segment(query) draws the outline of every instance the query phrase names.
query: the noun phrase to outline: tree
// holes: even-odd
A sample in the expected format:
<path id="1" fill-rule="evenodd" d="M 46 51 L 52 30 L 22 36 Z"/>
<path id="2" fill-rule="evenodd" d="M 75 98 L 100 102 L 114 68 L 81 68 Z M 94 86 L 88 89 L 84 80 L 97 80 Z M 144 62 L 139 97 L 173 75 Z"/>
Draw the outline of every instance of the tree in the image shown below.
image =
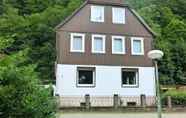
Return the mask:
<path id="1" fill-rule="evenodd" d="M 51 94 L 51 90 L 50 89 L 46 89 L 43 87 L 39 86 L 40 84 L 37 72 L 35 72 L 35 65 L 25 65 L 26 58 L 25 57 L 25 52 L 18 52 L 20 53 L 11 56 L 7 56 L 4 58 L 0 60 L 0 117 L 3 118 L 54 118 L 55 116 L 55 109 L 56 111 L 55 101 Z"/>
<path id="2" fill-rule="evenodd" d="M 157 41 L 156 46 L 161 49 L 165 52 L 165 56 L 163 60 L 160 65 L 161 69 L 161 73 L 163 77 L 162 83 L 163 81 L 165 82 L 164 84 L 170 83 L 173 82 L 176 84 L 186 84 L 186 65 L 185 67 L 186 61 L 186 24 L 182 21 L 178 19 L 174 19 L 174 17 L 164 29 L 163 27 L 162 34 Z M 170 78 L 170 80 L 168 83 L 167 79 Z M 165 79 L 166 76 L 166 81 L 163 80 Z"/>
<path id="3" fill-rule="evenodd" d="M 54 27 L 58 24 L 74 11 L 78 7 L 82 4 L 82 0 L 65 1 L 57 0 L 52 0 L 54 1 L 48 0 L 19 0 L 21 1 L 13 0 L 5 0 L 4 9 L 4 14 L 0 18 L 0 36 L 13 38 L 14 42 L 12 45 L 4 50 L 8 54 L 9 54 L 23 50 L 26 48 L 30 48 L 28 55 L 27 62 L 30 64 L 34 64 L 39 65 L 36 67 L 36 71 L 39 72 L 39 78 L 44 81 L 48 81 L 50 82 L 54 80 L 54 74 L 55 52 L 55 32 Z"/>

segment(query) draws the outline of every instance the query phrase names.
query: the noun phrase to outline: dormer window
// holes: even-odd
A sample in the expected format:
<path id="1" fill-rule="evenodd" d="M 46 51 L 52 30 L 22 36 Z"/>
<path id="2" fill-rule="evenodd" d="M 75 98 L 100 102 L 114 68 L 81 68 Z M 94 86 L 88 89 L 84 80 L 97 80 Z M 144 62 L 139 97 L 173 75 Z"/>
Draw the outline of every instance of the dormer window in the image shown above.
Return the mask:
<path id="1" fill-rule="evenodd" d="M 104 22 L 104 7 L 102 6 L 91 6 L 91 21 L 94 22 Z"/>
<path id="2" fill-rule="evenodd" d="M 125 24 L 125 8 L 112 8 L 112 20 L 113 24 Z"/>

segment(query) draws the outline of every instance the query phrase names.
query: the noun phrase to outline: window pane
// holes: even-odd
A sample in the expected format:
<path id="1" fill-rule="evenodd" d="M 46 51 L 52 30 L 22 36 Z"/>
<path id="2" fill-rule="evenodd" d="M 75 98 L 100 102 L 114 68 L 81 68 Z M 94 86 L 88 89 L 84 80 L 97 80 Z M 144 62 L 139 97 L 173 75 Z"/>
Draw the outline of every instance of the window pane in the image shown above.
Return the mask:
<path id="1" fill-rule="evenodd" d="M 136 78 L 137 80 L 136 76 L 136 72 L 128 71 L 123 71 L 122 74 L 122 84 L 125 85 L 136 85 Z"/>
<path id="2" fill-rule="evenodd" d="M 125 22 L 125 9 L 121 8 L 113 8 L 113 23 L 120 23 L 124 24 Z"/>
<path id="3" fill-rule="evenodd" d="M 103 51 L 103 39 L 99 37 L 95 37 L 94 40 L 94 50 L 97 51 Z"/>
<path id="4" fill-rule="evenodd" d="M 114 42 L 114 52 L 123 52 L 123 50 L 122 39 L 117 38 L 119 39 L 115 38 L 113 44 Z"/>
<path id="5" fill-rule="evenodd" d="M 78 72 L 79 76 L 78 80 L 79 78 L 78 83 L 79 84 L 93 84 L 93 71 L 91 70 L 79 70 Z"/>
<path id="6" fill-rule="evenodd" d="M 92 6 L 91 9 L 91 20 L 93 21 L 100 22 L 104 21 L 104 7 L 98 6 Z"/>
<path id="7" fill-rule="evenodd" d="M 139 40 L 134 40 L 133 43 L 133 52 L 136 53 L 141 53 L 142 52 L 141 41 Z"/>
<path id="8" fill-rule="evenodd" d="M 76 50 L 82 50 L 82 37 L 80 36 L 74 36 L 73 43 L 73 49 Z"/>

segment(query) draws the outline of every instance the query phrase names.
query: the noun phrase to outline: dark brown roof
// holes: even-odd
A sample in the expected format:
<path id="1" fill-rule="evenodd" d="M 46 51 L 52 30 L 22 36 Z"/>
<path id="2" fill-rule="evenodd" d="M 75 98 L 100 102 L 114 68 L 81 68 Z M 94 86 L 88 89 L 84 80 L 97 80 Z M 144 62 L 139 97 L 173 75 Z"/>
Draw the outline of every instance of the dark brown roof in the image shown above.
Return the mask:
<path id="1" fill-rule="evenodd" d="M 124 5 L 126 4 L 122 1 L 124 0 L 86 0 L 90 3 L 94 3 L 108 5 Z"/>
<path id="2" fill-rule="evenodd" d="M 135 10 L 129 7 L 129 5 L 128 5 L 123 2 L 120 2 L 123 0 L 85 0 L 85 2 L 77 9 L 68 17 L 62 22 L 54 28 L 57 30 L 60 28 L 70 20 L 83 8 L 85 8 L 83 7 L 88 4 L 92 4 L 107 5 L 117 6 L 124 7 L 128 7 L 129 9 L 145 28 L 154 36 L 156 36 L 156 34 L 143 19 Z"/>

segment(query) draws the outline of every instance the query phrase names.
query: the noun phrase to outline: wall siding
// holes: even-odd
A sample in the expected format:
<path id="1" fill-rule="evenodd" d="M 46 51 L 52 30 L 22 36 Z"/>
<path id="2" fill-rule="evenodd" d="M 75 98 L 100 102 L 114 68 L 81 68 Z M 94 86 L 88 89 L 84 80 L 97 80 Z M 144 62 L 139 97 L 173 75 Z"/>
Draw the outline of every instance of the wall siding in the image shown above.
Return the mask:
<path id="1" fill-rule="evenodd" d="M 70 65 L 58 64 L 57 67 L 57 81 L 56 79 L 57 85 L 57 93 L 61 96 L 84 96 L 85 94 L 89 94 L 92 96 L 113 96 L 114 94 L 118 94 L 122 96 L 141 96 L 139 95 L 144 94 L 147 96 L 155 96 L 155 89 L 154 72 L 154 68 L 152 67 L 135 67 L 115 66 L 100 66 L 76 65 Z M 76 84 L 76 71 L 77 67 L 95 67 L 96 69 L 96 87 L 92 88 L 87 88 L 77 87 Z M 121 85 L 121 68 L 139 68 L 139 87 L 137 88 L 123 88 Z"/>

